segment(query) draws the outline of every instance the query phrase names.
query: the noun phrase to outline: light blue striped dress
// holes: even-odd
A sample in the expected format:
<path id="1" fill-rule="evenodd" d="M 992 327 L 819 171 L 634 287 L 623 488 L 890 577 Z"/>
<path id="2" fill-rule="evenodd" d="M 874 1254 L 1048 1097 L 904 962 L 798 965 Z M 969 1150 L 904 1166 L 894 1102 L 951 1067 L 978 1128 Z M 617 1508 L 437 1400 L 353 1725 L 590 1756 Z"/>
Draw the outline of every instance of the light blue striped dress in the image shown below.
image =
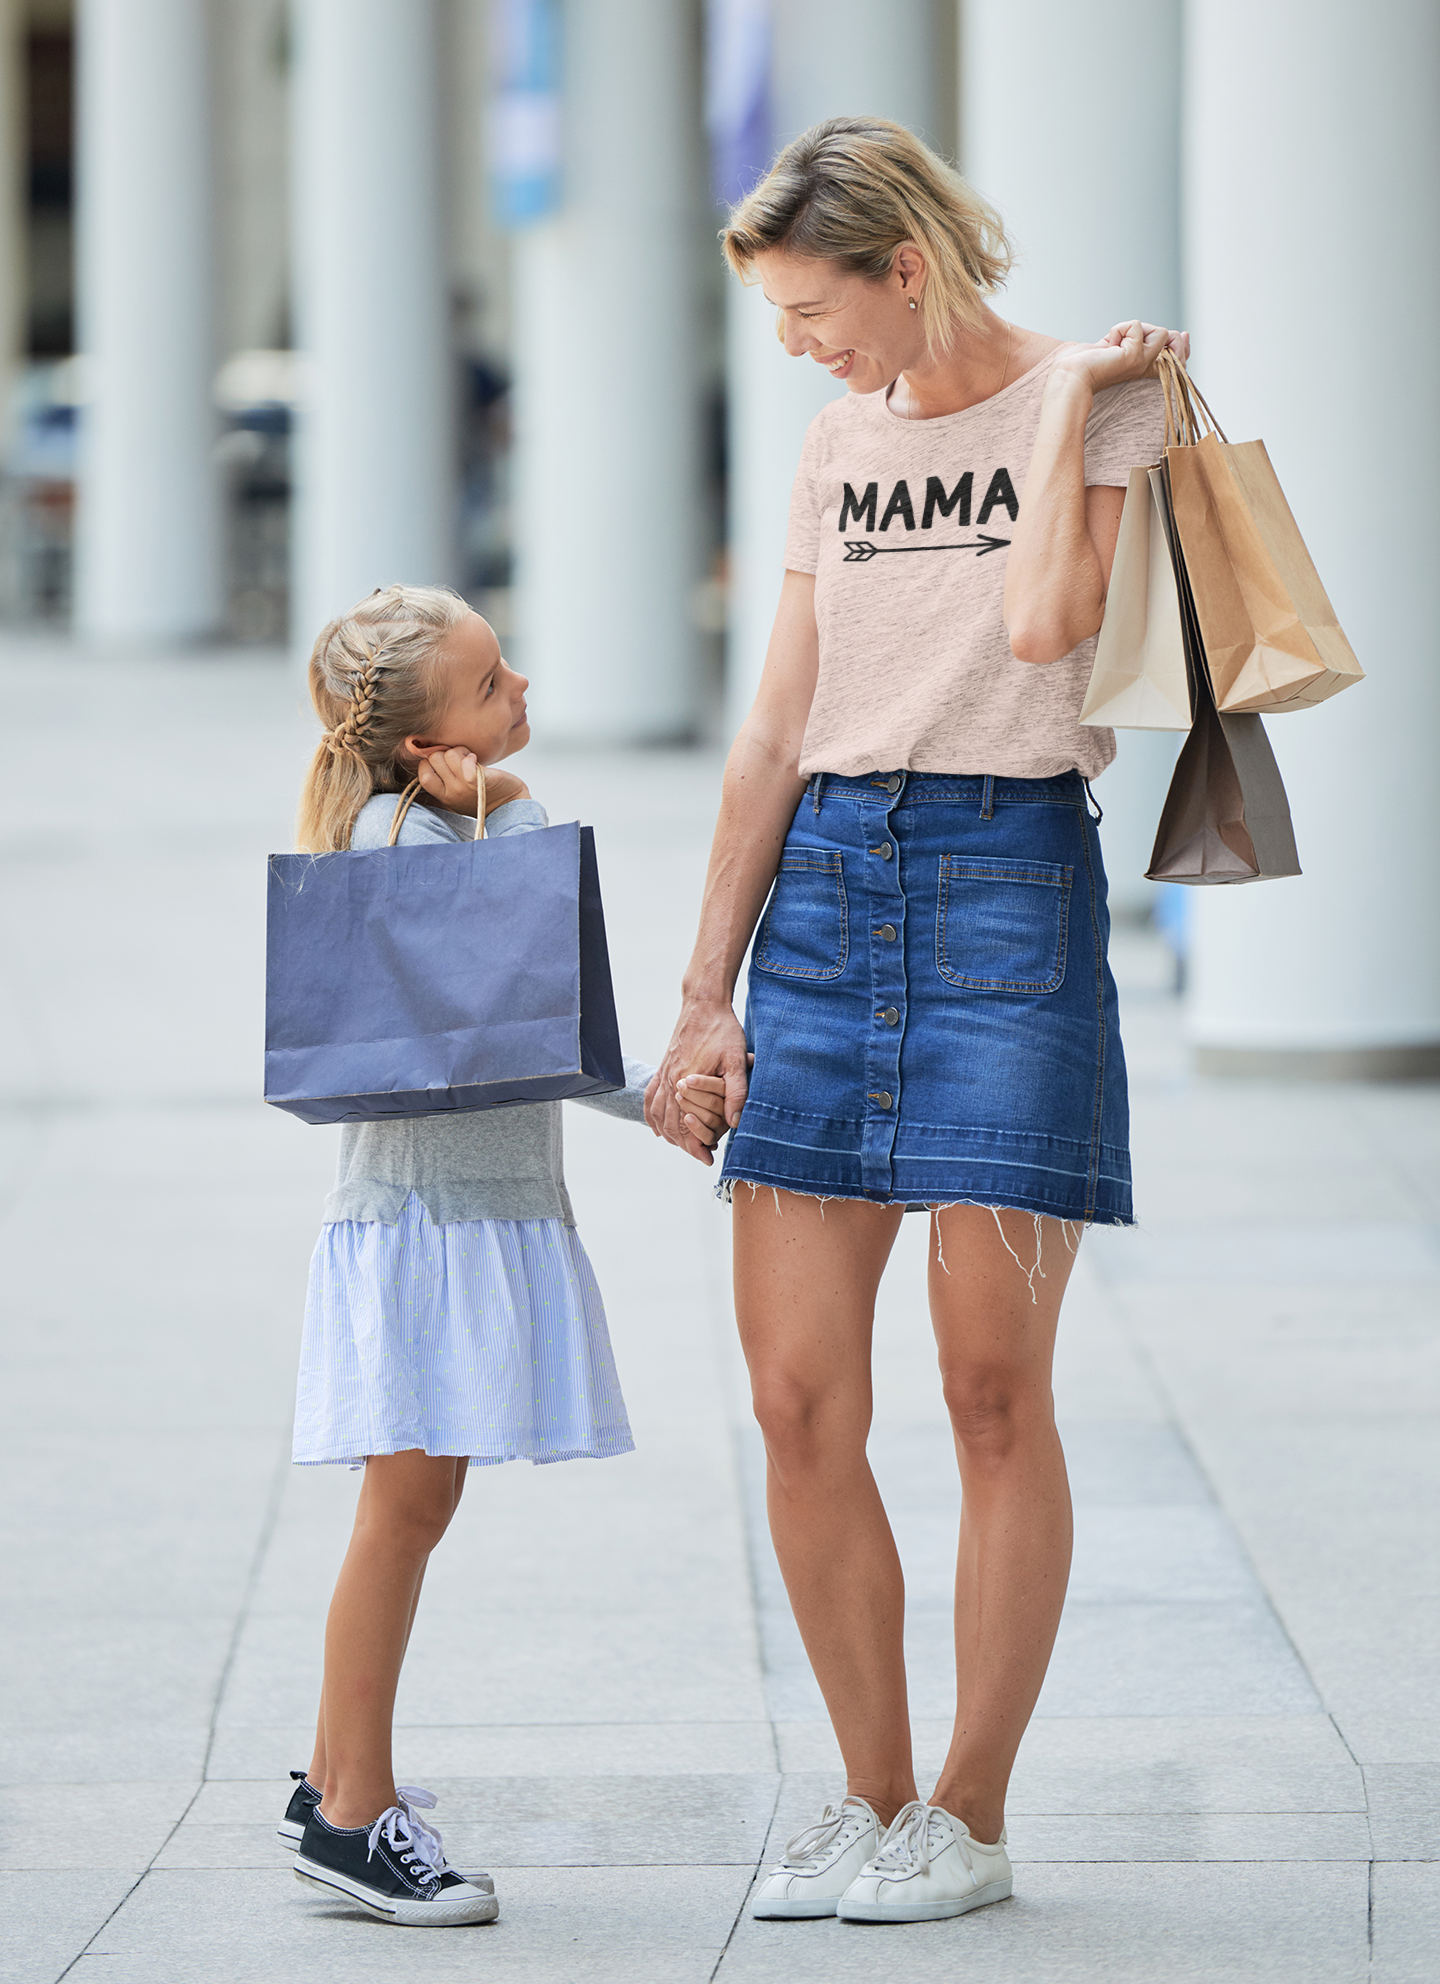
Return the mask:
<path id="1" fill-rule="evenodd" d="M 575 1226 L 563 1180 L 559 1103 L 345 1128 L 337 1182 L 311 1263 L 299 1371 L 293 1457 L 297 1465 L 361 1465 L 367 1456 L 417 1449 L 489 1466 L 517 1458 L 539 1463 L 623 1454 L 634 1449 L 598 1285 Z M 468 838 L 475 823 L 416 807 L 401 827 L 401 842 Z M 357 851 L 384 845 L 395 802 L 388 794 L 368 802 L 351 839 Z M 594 1101 L 607 1112 L 640 1121 L 648 1067 L 627 1060 L 627 1090 Z M 486 825 L 491 836 L 543 827 L 546 815 L 534 801 L 497 808 Z"/>

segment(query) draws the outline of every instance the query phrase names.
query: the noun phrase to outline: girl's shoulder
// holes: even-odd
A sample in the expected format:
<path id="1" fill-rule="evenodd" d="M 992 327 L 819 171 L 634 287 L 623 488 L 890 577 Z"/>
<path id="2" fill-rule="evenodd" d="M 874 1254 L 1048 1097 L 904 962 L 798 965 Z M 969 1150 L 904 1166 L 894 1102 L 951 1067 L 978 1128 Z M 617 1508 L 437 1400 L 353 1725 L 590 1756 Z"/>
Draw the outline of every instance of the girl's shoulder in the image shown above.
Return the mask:
<path id="1" fill-rule="evenodd" d="M 398 844 L 402 846 L 457 842 L 474 838 L 474 821 L 424 806 L 417 801 L 409 807 L 399 833 Z M 350 851 L 372 851 L 386 846 L 400 795 L 392 793 L 376 793 L 364 804 L 355 820 L 350 839 Z"/>

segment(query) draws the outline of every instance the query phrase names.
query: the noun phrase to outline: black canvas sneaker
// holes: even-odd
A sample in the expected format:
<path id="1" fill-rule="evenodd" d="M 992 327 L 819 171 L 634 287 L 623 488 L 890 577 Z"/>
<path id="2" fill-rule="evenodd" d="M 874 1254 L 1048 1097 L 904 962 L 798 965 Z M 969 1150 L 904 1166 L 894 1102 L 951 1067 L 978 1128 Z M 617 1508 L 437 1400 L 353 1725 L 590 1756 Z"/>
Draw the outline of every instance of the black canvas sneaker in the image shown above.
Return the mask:
<path id="1" fill-rule="evenodd" d="M 321 1801 L 322 1793 L 310 1784 L 304 1771 L 292 1770 L 289 1774 L 295 1785 L 284 1816 L 277 1828 L 278 1837 L 292 1849 L 298 1849 L 309 1815 Z"/>
<path id="2" fill-rule="evenodd" d="M 499 1904 L 487 1875 L 467 1879 L 446 1864 L 439 1835 L 404 1804 L 388 1808 L 370 1826 L 344 1830 L 330 1825 L 316 1806 L 309 1816 L 295 1861 L 296 1878 L 325 1893 L 348 1899 L 384 1920 L 403 1926 L 451 1926 L 495 1920 Z"/>

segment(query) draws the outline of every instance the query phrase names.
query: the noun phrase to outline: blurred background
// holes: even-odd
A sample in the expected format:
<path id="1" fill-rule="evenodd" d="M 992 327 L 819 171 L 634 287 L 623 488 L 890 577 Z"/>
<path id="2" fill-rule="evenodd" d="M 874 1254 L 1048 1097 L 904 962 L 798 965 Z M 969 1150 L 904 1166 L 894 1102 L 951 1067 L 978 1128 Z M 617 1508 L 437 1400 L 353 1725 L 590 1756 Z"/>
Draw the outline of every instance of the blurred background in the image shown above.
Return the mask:
<path id="1" fill-rule="evenodd" d="M 551 745 L 725 744 L 749 704 L 778 590 L 789 485 L 805 424 L 834 387 L 816 366 L 782 357 L 761 298 L 726 278 L 714 240 L 720 217 L 786 139 L 827 114 L 880 112 L 917 128 L 999 204 L 1022 256 L 1002 310 L 1022 323 L 1084 339 L 1133 313 L 1194 331 L 1194 371 L 1233 435 L 1263 434 L 1370 682 L 1337 704 L 1272 725 L 1308 874 L 1280 888 L 1159 893 L 1141 879 L 1177 739 L 1130 733 L 1101 789 L 1116 908 L 1163 929 L 1188 993 L 1188 1028 L 1203 1070 L 1385 1077 L 1440 1073 L 1440 674 L 1428 576 L 1440 527 L 1432 462 L 1440 419 L 1435 370 L 1407 350 L 1436 321 L 1440 122 L 1436 9 L 1426 0 L 1376 0 L 1363 17 L 1333 0 L 1119 0 L 1099 14 L 1055 0 L 141 0 L 0 0 L 0 371 L 0 624 L 65 630 L 111 651 L 208 641 L 305 652 L 322 620 L 382 581 L 449 580 L 486 613 L 533 682 L 538 737 Z"/>

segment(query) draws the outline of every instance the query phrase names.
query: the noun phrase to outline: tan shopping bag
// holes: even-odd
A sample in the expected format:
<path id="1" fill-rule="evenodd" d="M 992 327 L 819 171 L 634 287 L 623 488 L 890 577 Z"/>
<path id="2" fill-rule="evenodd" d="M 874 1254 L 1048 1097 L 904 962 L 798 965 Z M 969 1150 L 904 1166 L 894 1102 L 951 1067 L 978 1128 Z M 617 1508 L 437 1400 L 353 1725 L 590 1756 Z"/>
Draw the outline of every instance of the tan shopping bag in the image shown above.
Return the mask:
<path id="1" fill-rule="evenodd" d="M 1179 361 L 1167 351 L 1158 364 L 1167 404 L 1166 461 L 1175 533 L 1190 584 L 1219 712 L 1282 711 L 1313 706 L 1363 678 L 1363 672 L 1338 622 L 1261 441 L 1230 444 Z"/>
<path id="2" fill-rule="evenodd" d="M 1177 566 L 1179 604 L 1195 710 L 1194 723 L 1178 757 L 1162 813 L 1147 875 L 1150 880 L 1194 884 L 1235 883 L 1297 875 L 1300 870 L 1286 793 L 1260 717 L 1253 713 L 1221 713 L 1217 708 L 1184 564 Z"/>
<path id="3" fill-rule="evenodd" d="M 1162 469 L 1131 468 L 1092 674 L 1079 721 L 1090 726 L 1184 731 L 1190 728 L 1192 716 Z"/>

